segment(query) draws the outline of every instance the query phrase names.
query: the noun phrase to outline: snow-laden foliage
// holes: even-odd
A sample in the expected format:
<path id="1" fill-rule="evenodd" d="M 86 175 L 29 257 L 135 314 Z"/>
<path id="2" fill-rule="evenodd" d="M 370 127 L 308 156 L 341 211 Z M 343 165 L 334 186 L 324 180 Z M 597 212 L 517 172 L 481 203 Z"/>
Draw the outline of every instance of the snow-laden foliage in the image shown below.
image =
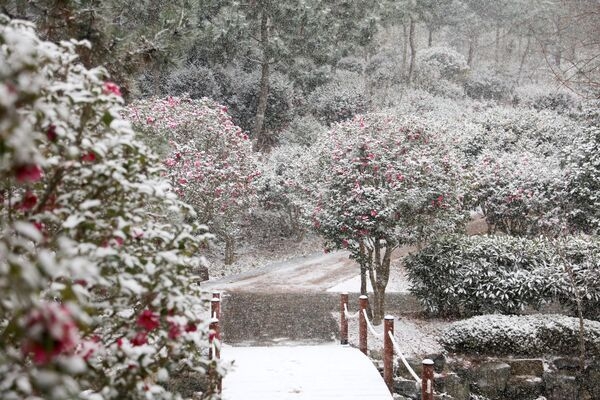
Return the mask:
<path id="1" fill-rule="evenodd" d="M 464 57 L 454 49 L 446 47 L 429 47 L 418 52 L 416 61 L 415 78 L 415 82 L 418 86 L 441 96 L 453 98 L 459 98 L 465 94 L 461 85 L 470 70 Z"/>
<path id="2" fill-rule="evenodd" d="M 533 108 L 537 110 L 550 110 L 562 114 L 567 114 L 575 110 L 578 106 L 580 102 L 575 94 L 564 89 L 557 89 L 546 86 L 530 84 L 516 87 L 514 93 L 513 100 L 513 104 L 521 106 Z"/>
<path id="3" fill-rule="evenodd" d="M 481 100 L 492 100 L 501 101 L 509 99 L 512 94 L 513 90 L 511 83 L 508 79 L 490 71 L 480 70 L 470 74 L 464 84 L 465 93 L 471 98 Z"/>
<path id="4" fill-rule="evenodd" d="M 579 319 L 555 314 L 534 314 L 523 316 L 489 315 L 479 316 L 453 323 L 440 334 L 440 339 L 445 348 L 452 352 L 467 354 L 509 356 L 526 356 L 539 357 L 545 355 L 572 355 L 574 349 L 578 348 L 579 334 Z M 600 322 L 584 320 L 585 330 L 585 348 L 588 355 L 596 357 L 600 356 Z"/>
<path id="5" fill-rule="evenodd" d="M 312 114 L 322 123 L 328 125 L 349 119 L 358 114 L 366 112 L 368 107 L 368 100 L 364 92 L 364 82 L 360 75 L 356 73 L 345 71 L 338 73 L 334 79 L 328 83 L 315 89 L 309 97 L 308 101 Z"/>
<path id="6" fill-rule="evenodd" d="M 505 313 L 519 313 L 527 306 L 536 308 L 547 302 L 554 300 L 574 310 L 576 293 L 583 299 L 583 311 L 590 316 L 597 316 L 597 308 L 600 303 L 600 277 L 598 263 L 600 252 L 600 245 L 596 240 L 572 237 L 565 241 L 552 240 L 543 238 L 530 239 L 507 236 L 451 236 L 434 241 L 419 252 L 406 258 L 404 264 L 411 282 L 411 292 L 419 298 L 425 309 L 434 314 L 459 316 L 498 312 Z M 573 281 L 569 274 L 569 267 L 573 272 Z"/>
<path id="7" fill-rule="evenodd" d="M 216 79 L 212 70 L 206 66 L 194 64 L 188 64 L 174 70 L 167 76 L 165 84 L 165 94 L 176 96 L 182 96 L 187 95 L 194 99 L 199 99 L 205 97 L 217 100 L 222 98 L 222 90 L 220 84 Z"/>
<path id="8" fill-rule="evenodd" d="M 309 115 L 294 118 L 280 136 L 280 141 L 281 145 L 297 145 L 307 147 L 309 147 L 315 143 L 320 135 L 321 135 L 328 129 L 319 122 L 316 118 L 309 114 Z"/>
<path id="9" fill-rule="evenodd" d="M 403 245 L 419 243 L 439 234 L 453 231 L 464 221 L 461 192 L 461 170 L 450 150 L 437 140 L 436 133 L 427 126 L 424 120 L 414 117 L 397 117 L 386 114 L 367 114 L 333 126 L 329 133 L 329 144 L 325 156 L 329 166 L 323 178 L 322 194 L 312 218 L 316 229 L 326 240 L 329 248 L 344 248 L 349 250 L 352 258 L 356 259 L 363 269 L 367 269 L 375 289 L 376 313 L 383 312 L 383 295 L 389 276 L 390 255 L 393 249 Z"/>
<path id="10" fill-rule="evenodd" d="M 600 126 L 590 126 L 586 131 L 585 137 L 574 145 L 565 149 L 566 162 L 568 166 L 567 187 L 569 206 L 568 205 L 570 227 L 574 230 L 580 230 L 587 233 L 598 235 L 600 231 L 600 200 L 598 196 L 600 189 Z"/>
<path id="11" fill-rule="evenodd" d="M 250 140 L 245 132 L 233 123 L 227 112 L 227 108 L 207 99 L 194 100 L 186 97 L 182 98 L 169 97 L 161 99 L 140 100 L 129 106 L 127 112 L 134 125 L 142 134 L 151 136 L 163 141 L 168 140 L 171 150 L 165 157 L 164 164 L 167 169 L 167 175 L 181 198 L 195 209 L 198 221 L 209 226 L 210 230 L 226 242 L 226 263 L 232 262 L 234 241 L 241 224 L 256 200 L 255 178 L 260 175 Z"/>
<path id="12" fill-rule="evenodd" d="M 5 399 L 38 398 L 138 399 L 179 397 L 165 387 L 170 375 L 177 370 L 198 370 L 201 376 L 216 365 L 201 355 L 208 342 L 208 329 L 198 287 L 191 283 L 191 269 L 202 261 L 197 248 L 205 239 L 204 229 L 183 222 L 194 212 L 178 200 L 167 181 L 161 177 L 162 168 L 157 158 L 135 138 L 129 124 L 120 118 L 122 100 L 118 86 L 104 80 L 104 69 L 88 69 L 77 63 L 76 47 L 86 43 L 66 42 L 56 45 L 39 39 L 31 25 L 0 16 L 0 170 L 2 176 L 0 222 L 0 398 Z"/>
<path id="13" fill-rule="evenodd" d="M 319 189 L 319 185 L 323 172 L 315 164 L 320 156 L 319 145 L 309 147 L 294 145 L 282 145 L 272 150 L 268 157 L 261 166 L 262 173 L 257 182 L 259 201 L 262 207 L 257 212 L 257 217 L 269 220 L 272 228 L 282 227 L 281 231 L 288 235 L 294 235 L 301 238 L 310 225 L 311 205 L 315 194 Z"/>
<path id="14" fill-rule="evenodd" d="M 474 182 L 469 193 L 473 205 L 480 208 L 492 233 L 501 232 L 518 236 L 556 235 L 562 233 L 566 228 L 566 216 L 564 210 L 565 193 L 564 188 L 565 176 L 556 157 L 539 157 L 532 153 L 524 151 L 520 153 L 500 153 L 484 152 L 474 164 Z"/>

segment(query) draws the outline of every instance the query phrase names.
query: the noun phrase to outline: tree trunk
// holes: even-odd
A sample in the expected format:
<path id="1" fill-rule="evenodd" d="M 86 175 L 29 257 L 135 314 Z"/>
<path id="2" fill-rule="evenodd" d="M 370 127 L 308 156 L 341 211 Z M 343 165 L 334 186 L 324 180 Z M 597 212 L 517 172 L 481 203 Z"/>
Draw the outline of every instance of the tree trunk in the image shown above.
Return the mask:
<path id="1" fill-rule="evenodd" d="M 411 55 L 408 74 L 407 77 L 407 82 L 410 83 L 412 82 L 412 75 L 413 75 L 416 58 L 416 53 L 417 51 L 415 41 L 415 21 L 411 15 L 409 26 L 409 39 L 410 51 Z"/>
<path id="2" fill-rule="evenodd" d="M 473 66 L 476 45 L 477 39 L 473 37 L 472 36 L 469 40 L 468 57 L 467 62 L 469 67 L 472 68 Z"/>
<path id="3" fill-rule="evenodd" d="M 375 240 L 374 247 L 373 261 L 369 270 L 369 276 L 373 290 L 374 299 L 373 314 L 373 324 L 377 325 L 381 323 L 385 314 L 385 291 L 389 278 L 389 273 L 391 258 L 392 248 L 386 245 L 383 256 L 381 255 L 382 246 L 379 240 Z"/>
<path id="4" fill-rule="evenodd" d="M 269 71 L 270 73 L 268 40 L 269 40 L 268 16 L 265 10 L 263 10 L 261 20 L 261 29 L 260 31 L 262 52 L 261 69 L 261 75 L 258 102 L 255 119 L 254 131 L 253 133 L 256 140 L 256 146 L 259 151 L 269 147 L 269 140 L 265 137 L 264 124 L 266 110 L 269 91 Z"/>
<path id="5" fill-rule="evenodd" d="M 500 25 L 498 24 L 496 26 L 495 35 L 495 39 L 494 60 L 495 66 L 497 69 L 499 65 L 500 43 Z"/>
<path id="6" fill-rule="evenodd" d="M 225 265 L 230 265 L 234 262 L 235 256 L 235 240 L 234 238 L 230 236 L 226 236 L 225 239 L 225 256 L 224 261 Z"/>
<path id="7" fill-rule="evenodd" d="M 428 27 L 428 47 L 432 47 L 433 37 L 434 29 L 432 27 Z"/>
<path id="8" fill-rule="evenodd" d="M 403 37 L 402 58 L 402 75 L 406 74 L 406 67 L 408 55 L 408 32 L 407 27 L 405 21 L 402 25 L 403 33 Z"/>
<path id="9" fill-rule="evenodd" d="M 523 71 L 526 59 L 527 56 L 530 48 L 531 42 L 531 33 L 529 33 L 527 38 L 527 42 L 524 50 L 522 55 L 516 80 L 515 85 L 518 85 L 520 81 L 521 75 Z"/>

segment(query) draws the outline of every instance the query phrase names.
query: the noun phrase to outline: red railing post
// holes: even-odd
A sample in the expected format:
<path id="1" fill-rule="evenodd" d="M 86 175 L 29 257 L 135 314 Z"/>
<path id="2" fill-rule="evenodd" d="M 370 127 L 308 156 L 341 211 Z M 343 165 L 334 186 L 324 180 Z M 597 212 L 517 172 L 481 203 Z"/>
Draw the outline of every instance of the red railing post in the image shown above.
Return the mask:
<path id="1" fill-rule="evenodd" d="M 423 364 L 422 377 L 422 386 L 421 390 L 422 396 L 422 400 L 433 400 L 434 398 L 433 382 L 434 378 L 434 362 L 430 359 L 426 359 L 421 363 Z"/>
<path id="2" fill-rule="evenodd" d="M 365 295 L 361 295 L 359 298 L 359 347 L 360 351 L 367 355 L 368 351 L 367 344 L 367 323 L 365 315 L 365 312 L 368 307 L 368 297 Z"/>
<path id="3" fill-rule="evenodd" d="M 385 316 L 384 321 L 384 380 L 391 394 L 394 390 L 393 371 L 393 357 L 394 353 L 393 344 L 391 339 L 389 335 L 390 331 L 393 336 L 394 330 L 394 316 Z"/>
<path id="4" fill-rule="evenodd" d="M 340 341 L 342 345 L 348 345 L 348 321 L 346 317 L 345 311 L 347 307 L 348 301 L 348 292 L 343 292 L 345 293 L 341 293 L 340 302 L 340 337 L 341 337 Z"/>
<path id="5" fill-rule="evenodd" d="M 213 297 L 211 300 L 211 318 L 215 318 L 218 320 L 222 319 L 221 318 L 220 307 L 220 297 L 214 297 L 214 293 L 213 292 Z"/>
<path id="6" fill-rule="evenodd" d="M 216 318 L 211 318 L 211 321 L 209 325 L 209 360 L 216 360 L 220 359 L 220 345 L 221 347 L 219 320 Z M 212 382 L 216 383 L 216 387 L 215 389 L 218 394 L 222 392 L 222 377 L 215 378 L 216 370 L 214 365 L 209 368 L 209 376 Z M 218 342 L 215 345 L 215 340 Z"/>

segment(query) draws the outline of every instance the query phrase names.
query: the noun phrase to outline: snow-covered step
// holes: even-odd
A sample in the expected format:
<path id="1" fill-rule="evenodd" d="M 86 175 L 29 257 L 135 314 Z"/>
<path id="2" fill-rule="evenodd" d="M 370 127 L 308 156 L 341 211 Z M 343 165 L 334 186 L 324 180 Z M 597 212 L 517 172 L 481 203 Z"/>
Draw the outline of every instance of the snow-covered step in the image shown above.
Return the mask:
<path id="1" fill-rule="evenodd" d="M 239 347 L 224 346 L 221 353 L 222 359 L 226 361 L 235 360 L 232 368 L 223 380 L 223 400 L 333 400 L 337 399 L 352 400 L 391 400 L 392 398 L 382 378 L 371 361 L 356 348 L 334 344 L 307 346 Z"/>

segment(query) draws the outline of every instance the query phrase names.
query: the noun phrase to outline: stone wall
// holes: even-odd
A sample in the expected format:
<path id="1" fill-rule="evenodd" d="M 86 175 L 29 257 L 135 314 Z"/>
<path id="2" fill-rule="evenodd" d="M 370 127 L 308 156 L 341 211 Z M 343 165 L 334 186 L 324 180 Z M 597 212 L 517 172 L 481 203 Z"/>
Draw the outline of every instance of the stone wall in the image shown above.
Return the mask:
<path id="1" fill-rule="evenodd" d="M 579 359 L 564 357 L 552 358 L 518 358 L 462 357 L 454 356 L 447 358 L 441 355 L 428 355 L 434 360 L 436 373 L 434 386 L 437 398 L 451 400 L 467 400 L 471 399 L 490 400 L 600 400 L 600 360 L 587 360 L 583 375 L 579 370 Z M 420 389 L 400 362 L 395 380 L 395 399 L 401 400 L 410 399 L 420 400 Z M 419 375 L 421 371 L 421 360 L 408 360 Z"/>

